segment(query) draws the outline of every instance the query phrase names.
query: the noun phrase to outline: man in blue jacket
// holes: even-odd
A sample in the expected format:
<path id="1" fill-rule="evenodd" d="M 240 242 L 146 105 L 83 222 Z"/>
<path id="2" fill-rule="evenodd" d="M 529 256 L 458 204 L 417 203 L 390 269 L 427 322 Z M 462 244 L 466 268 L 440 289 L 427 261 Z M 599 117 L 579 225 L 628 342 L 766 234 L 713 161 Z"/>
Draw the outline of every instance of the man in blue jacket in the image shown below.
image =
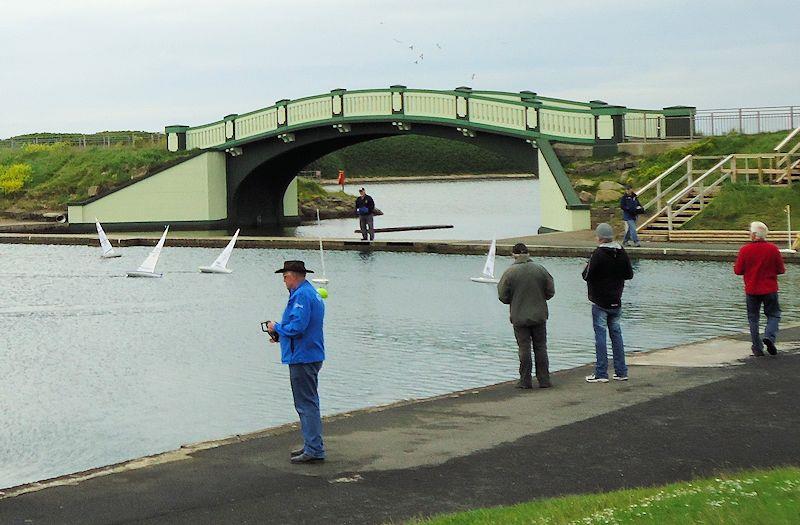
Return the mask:
<path id="1" fill-rule="evenodd" d="M 306 279 L 306 274 L 314 272 L 306 269 L 303 261 L 285 261 L 283 267 L 274 273 L 282 273 L 284 282 L 289 292 L 289 299 L 280 322 L 269 322 L 267 326 L 272 341 L 280 343 L 282 363 L 289 365 L 290 379 L 295 408 L 299 416 L 304 444 L 303 448 L 291 452 L 291 463 L 308 463 L 324 461 L 326 454 L 323 442 L 318 389 L 318 375 L 325 357 L 323 331 L 324 303 L 314 287 Z"/>
<path id="2" fill-rule="evenodd" d="M 640 203 L 636 194 L 630 185 L 625 185 L 626 193 L 620 198 L 620 207 L 623 212 L 623 219 L 627 225 L 627 229 L 623 241 L 623 246 L 628 246 L 630 241 L 634 242 L 634 246 L 639 247 L 640 243 L 636 229 L 636 223 L 638 214 L 644 213 L 644 209 Z"/>

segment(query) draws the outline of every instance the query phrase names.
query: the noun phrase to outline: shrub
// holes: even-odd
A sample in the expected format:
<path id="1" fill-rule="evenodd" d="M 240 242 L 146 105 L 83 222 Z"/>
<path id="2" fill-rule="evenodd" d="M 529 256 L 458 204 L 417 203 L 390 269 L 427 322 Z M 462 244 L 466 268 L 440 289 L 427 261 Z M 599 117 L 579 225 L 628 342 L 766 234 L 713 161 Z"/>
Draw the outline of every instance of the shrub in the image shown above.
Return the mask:
<path id="1" fill-rule="evenodd" d="M 17 193 L 21 190 L 27 180 L 29 180 L 32 174 L 31 165 L 19 163 L 8 166 L 0 166 L 0 190 L 6 195 Z"/>

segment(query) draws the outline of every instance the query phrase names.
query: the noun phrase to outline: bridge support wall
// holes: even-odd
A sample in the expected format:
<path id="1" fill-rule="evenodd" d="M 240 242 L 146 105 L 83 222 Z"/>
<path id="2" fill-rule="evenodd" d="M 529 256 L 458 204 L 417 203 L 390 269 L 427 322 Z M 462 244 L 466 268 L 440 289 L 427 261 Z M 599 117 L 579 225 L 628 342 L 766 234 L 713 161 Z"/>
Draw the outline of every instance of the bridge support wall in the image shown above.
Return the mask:
<path id="1" fill-rule="evenodd" d="M 541 225 L 538 233 L 546 233 L 556 231 L 577 231 L 591 228 L 590 211 L 589 205 L 581 203 L 562 167 L 549 141 L 539 140 L 537 144 L 538 148 L 538 170 L 539 180 Z"/>
<path id="2" fill-rule="evenodd" d="M 138 180 L 109 194 L 73 204 L 68 207 L 69 223 L 73 230 L 93 229 L 96 217 L 111 230 L 128 229 L 150 225 L 190 223 L 214 225 L 227 219 L 226 158 L 223 152 L 206 152 L 177 165 Z"/>

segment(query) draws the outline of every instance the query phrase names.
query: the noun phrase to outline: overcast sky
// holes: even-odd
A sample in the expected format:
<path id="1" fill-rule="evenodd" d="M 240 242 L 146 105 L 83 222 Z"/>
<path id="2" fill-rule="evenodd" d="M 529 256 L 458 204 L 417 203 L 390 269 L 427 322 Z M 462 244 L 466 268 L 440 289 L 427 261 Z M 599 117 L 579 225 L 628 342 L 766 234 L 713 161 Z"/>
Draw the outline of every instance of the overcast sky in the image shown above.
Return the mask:
<path id="1" fill-rule="evenodd" d="M 352 0 L 321 1 L 219 0 L 76 0 L 70 1 L 0 0 L 0 137 L 33 132 L 92 132 L 106 130 L 162 130 L 168 124 L 197 125 L 271 105 L 277 100 L 320 94 L 335 88 L 364 89 L 400 84 L 418 88 L 449 89 L 459 86 L 507 91 L 532 90 L 542 95 L 579 100 L 599 99 L 631 107 L 657 108 L 680 104 L 708 108 L 800 104 L 800 0 L 727 1 L 579 0 L 520 1 Z"/>

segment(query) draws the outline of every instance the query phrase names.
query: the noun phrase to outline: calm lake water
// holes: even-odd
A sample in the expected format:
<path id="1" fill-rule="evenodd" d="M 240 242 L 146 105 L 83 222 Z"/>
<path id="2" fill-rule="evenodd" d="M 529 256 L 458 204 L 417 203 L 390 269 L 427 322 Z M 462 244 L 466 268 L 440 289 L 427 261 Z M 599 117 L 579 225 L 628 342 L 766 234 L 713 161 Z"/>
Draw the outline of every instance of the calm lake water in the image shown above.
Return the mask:
<path id="1" fill-rule="evenodd" d="M 288 295 L 275 271 L 285 259 L 304 259 L 312 269 L 318 266 L 315 251 L 267 250 L 234 250 L 231 275 L 205 275 L 195 269 L 215 259 L 218 249 L 171 248 L 168 241 L 159 263 L 164 279 L 128 279 L 124 272 L 137 266 L 150 250 L 146 247 L 125 248 L 122 259 L 101 260 L 95 247 L 0 245 L 0 418 L 0 488 L 173 449 L 183 444 L 249 432 L 295 420 L 286 367 L 280 364 L 278 349 L 260 332 L 259 321 L 279 317 Z M 322 410 L 327 414 L 514 379 L 518 363 L 506 307 L 497 301 L 495 288 L 468 281 L 482 269 L 484 257 L 428 254 L 326 252 L 330 294 L 325 325 L 328 357 L 321 374 Z M 623 327 L 628 351 L 652 349 L 745 329 L 741 283 L 726 263 L 643 261 L 635 265 L 636 277 L 626 289 Z M 550 356 L 554 370 L 593 361 L 590 309 L 580 275 L 584 259 L 540 259 L 556 278 L 556 296 L 551 303 Z M 793 266 L 781 280 L 784 321 L 797 320 L 799 276 Z M 496 269 L 505 270 L 511 259 L 499 258 Z"/>
<path id="2" fill-rule="evenodd" d="M 514 179 L 510 180 L 422 182 L 365 184 L 367 193 L 373 197 L 377 206 L 385 215 L 375 217 L 375 228 L 426 225 L 454 225 L 452 229 L 427 230 L 376 234 L 382 239 L 479 239 L 504 238 L 536 234 L 540 225 L 538 179 Z M 323 221 L 321 226 L 304 226 L 288 229 L 287 234 L 301 236 L 346 237 L 360 237 L 353 231 L 359 228 L 357 218 L 347 219 L 331 219 Z M 346 185 L 346 191 L 353 194 L 354 203 L 359 185 Z M 330 190 L 337 190 L 339 186 L 325 186 Z"/>

